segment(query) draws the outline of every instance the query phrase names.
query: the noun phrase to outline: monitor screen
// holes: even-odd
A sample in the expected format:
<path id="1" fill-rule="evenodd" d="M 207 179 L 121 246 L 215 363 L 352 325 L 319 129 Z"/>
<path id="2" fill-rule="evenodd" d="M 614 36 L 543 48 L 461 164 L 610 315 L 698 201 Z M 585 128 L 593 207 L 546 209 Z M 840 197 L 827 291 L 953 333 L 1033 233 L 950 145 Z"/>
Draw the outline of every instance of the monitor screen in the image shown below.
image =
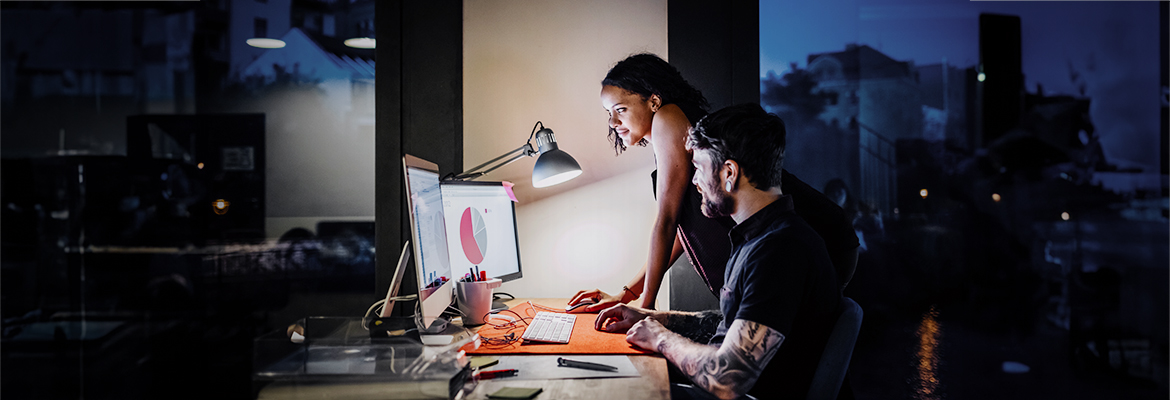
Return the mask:
<path id="1" fill-rule="evenodd" d="M 514 203 L 502 182 L 471 182 L 450 181 L 442 183 L 441 188 L 446 225 L 448 253 L 453 276 L 461 277 L 476 270 L 485 271 L 488 278 L 497 278 L 508 281 L 522 277 L 516 225 Z"/>
<path id="2" fill-rule="evenodd" d="M 414 261 L 419 290 L 419 297 L 424 325 L 429 326 L 451 302 L 452 290 L 451 267 L 448 257 L 447 240 L 438 169 L 435 164 L 406 154 L 404 158 L 405 181 L 413 247 L 415 254 Z"/>

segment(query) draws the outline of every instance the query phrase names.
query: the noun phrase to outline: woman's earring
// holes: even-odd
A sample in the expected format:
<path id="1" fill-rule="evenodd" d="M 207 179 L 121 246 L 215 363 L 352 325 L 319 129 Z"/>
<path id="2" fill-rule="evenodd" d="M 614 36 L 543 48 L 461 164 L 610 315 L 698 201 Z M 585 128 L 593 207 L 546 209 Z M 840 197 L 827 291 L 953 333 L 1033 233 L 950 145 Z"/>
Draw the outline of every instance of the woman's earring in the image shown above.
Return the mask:
<path id="1" fill-rule="evenodd" d="M 733 185 L 732 181 L 729 180 L 725 182 L 725 187 L 726 191 L 730 192 L 732 191 Z"/>

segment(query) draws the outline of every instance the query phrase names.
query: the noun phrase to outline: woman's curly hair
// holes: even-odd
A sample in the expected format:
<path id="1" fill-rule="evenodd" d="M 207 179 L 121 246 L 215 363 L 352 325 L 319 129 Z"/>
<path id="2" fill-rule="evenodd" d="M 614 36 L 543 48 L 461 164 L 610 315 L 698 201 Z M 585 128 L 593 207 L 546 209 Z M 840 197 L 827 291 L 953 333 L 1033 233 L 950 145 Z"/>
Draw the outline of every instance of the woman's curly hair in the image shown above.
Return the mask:
<path id="1" fill-rule="evenodd" d="M 658 95 L 663 105 L 674 104 L 680 107 L 692 125 L 708 113 L 710 105 L 702 93 L 687 82 L 678 70 L 656 55 L 649 53 L 643 53 L 630 56 L 614 65 L 603 80 L 602 85 L 614 86 L 639 95 L 645 100 L 652 95 Z M 613 145 L 617 154 L 621 154 L 626 148 L 625 144 L 618 138 L 615 129 L 609 128 L 608 138 Z M 644 147 L 649 143 L 644 138 L 637 144 Z"/>

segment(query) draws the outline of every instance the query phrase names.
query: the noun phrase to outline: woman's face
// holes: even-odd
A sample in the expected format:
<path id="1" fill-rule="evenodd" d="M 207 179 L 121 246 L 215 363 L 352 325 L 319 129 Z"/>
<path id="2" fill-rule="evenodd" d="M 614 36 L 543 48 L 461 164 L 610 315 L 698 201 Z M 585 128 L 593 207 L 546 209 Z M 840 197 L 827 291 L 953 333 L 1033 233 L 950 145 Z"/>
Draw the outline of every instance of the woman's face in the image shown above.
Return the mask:
<path id="1" fill-rule="evenodd" d="M 658 98 L 655 96 L 645 99 L 640 95 L 615 86 L 604 85 L 601 92 L 600 97 L 603 108 L 609 113 L 608 126 L 613 129 L 626 147 L 630 147 L 638 143 L 650 135 L 653 116 L 652 107 L 657 107 Z"/>

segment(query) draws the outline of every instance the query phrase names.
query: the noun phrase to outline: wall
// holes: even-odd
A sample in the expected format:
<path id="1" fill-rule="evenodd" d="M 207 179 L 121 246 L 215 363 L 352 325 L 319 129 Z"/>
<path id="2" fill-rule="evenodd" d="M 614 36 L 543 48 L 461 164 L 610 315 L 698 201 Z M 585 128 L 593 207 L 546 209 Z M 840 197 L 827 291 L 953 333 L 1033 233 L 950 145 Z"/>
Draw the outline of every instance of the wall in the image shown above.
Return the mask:
<path id="1" fill-rule="evenodd" d="M 613 295 L 634 276 L 634 272 L 646 261 L 649 245 L 649 232 L 656 208 L 649 182 L 649 168 L 639 168 L 631 172 L 615 176 L 517 207 L 517 222 L 520 240 L 524 278 L 507 283 L 497 290 L 521 297 L 544 297 L 561 298 L 571 296 L 579 290 L 598 288 Z M 669 279 L 659 294 L 658 307 L 669 310 Z M 677 265 L 681 268 L 692 269 L 683 257 Z"/>
<path id="2" fill-rule="evenodd" d="M 513 181 L 520 203 L 517 209 L 524 278 L 504 285 L 499 291 L 525 297 L 567 297 L 582 289 L 597 288 L 610 292 L 619 290 L 645 261 L 655 205 L 648 176 L 654 167 L 651 148 L 634 148 L 617 158 L 606 138 L 606 115 L 598 98 L 601 80 L 612 64 L 636 52 L 651 52 L 667 58 L 667 2 L 660 0 L 640 1 L 556 2 L 487 0 L 464 3 L 463 66 L 464 165 L 474 166 L 522 145 L 538 119 L 555 132 L 561 148 L 576 158 L 584 172 L 579 178 L 550 188 L 536 189 L 531 186 L 532 159 L 524 159 L 492 173 L 484 179 Z M 666 307 L 667 289 L 660 292 L 659 306 Z"/>

